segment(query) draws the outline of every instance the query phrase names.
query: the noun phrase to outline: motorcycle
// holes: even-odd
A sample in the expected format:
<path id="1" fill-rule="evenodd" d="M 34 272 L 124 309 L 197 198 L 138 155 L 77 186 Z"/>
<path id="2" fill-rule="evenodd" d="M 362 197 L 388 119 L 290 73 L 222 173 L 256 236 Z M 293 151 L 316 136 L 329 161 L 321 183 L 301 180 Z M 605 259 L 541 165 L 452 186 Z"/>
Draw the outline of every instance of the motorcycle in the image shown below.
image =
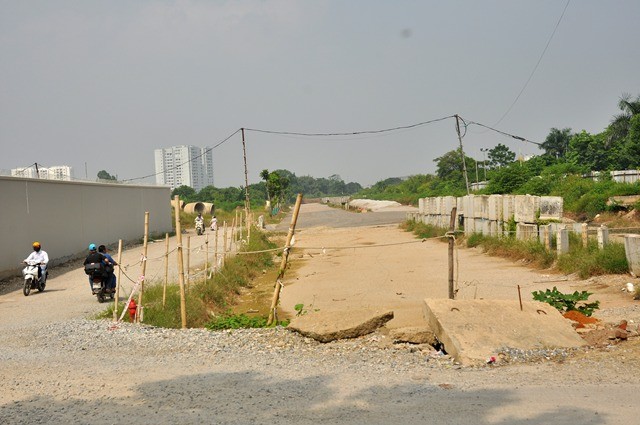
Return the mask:
<path id="1" fill-rule="evenodd" d="M 114 299 L 114 293 L 113 289 L 109 288 L 108 285 L 109 274 L 102 263 L 91 263 L 85 265 L 85 273 L 90 277 L 91 283 L 92 294 L 97 296 L 97 299 L 99 303 L 105 302 L 107 298 Z"/>
<path id="2" fill-rule="evenodd" d="M 38 276 L 40 263 L 32 261 L 28 261 L 22 272 L 24 279 L 24 283 L 23 292 L 25 296 L 29 295 L 32 289 L 36 289 L 40 292 L 44 291 L 46 283 L 46 279 L 48 272 L 45 272 L 45 275 L 41 276 L 39 280 Z"/>
<path id="3" fill-rule="evenodd" d="M 202 235 L 204 232 L 204 222 L 202 221 L 196 221 L 195 226 L 196 231 L 197 235 Z"/>

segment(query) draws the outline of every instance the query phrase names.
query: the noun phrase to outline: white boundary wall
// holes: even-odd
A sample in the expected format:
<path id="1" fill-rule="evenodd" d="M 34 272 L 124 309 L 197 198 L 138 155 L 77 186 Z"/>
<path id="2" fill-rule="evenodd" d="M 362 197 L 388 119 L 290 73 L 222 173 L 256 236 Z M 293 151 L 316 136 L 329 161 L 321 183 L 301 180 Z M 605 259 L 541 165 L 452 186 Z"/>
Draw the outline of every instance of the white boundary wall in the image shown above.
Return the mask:
<path id="1" fill-rule="evenodd" d="M 53 262 L 86 253 L 88 243 L 110 245 L 121 239 L 131 241 L 142 238 L 144 234 L 144 214 L 147 210 L 150 214 L 149 224 L 150 234 L 162 234 L 173 231 L 172 225 L 169 187 L 73 182 L 7 177 L 0 177 L 0 277 L 18 274 L 20 263 L 32 250 L 31 245 L 33 241 L 39 241 Z"/>

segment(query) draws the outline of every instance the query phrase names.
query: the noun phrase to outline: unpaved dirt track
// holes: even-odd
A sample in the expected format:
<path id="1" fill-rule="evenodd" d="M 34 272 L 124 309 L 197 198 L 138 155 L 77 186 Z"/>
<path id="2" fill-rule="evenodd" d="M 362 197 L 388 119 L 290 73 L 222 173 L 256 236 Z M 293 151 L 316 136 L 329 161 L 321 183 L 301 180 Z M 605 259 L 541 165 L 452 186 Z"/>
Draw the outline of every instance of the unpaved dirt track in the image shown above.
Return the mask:
<path id="1" fill-rule="evenodd" d="M 25 297 L 18 290 L 0 295 L 0 423 L 19 424 L 45 423 L 84 424 L 153 423 L 157 424 L 194 423 L 246 424 L 255 423 L 294 424 L 338 423 L 361 424 L 495 424 L 637 424 L 637 398 L 640 378 L 639 345 L 634 341 L 601 350 L 536 362 L 499 367 L 461 368 L 422 347 L 382 345 L 383 336 L 375 334 L 358 340 L 324 344 L 302 338 L 283 329 L 212 332 L 200 330 L 165 330 L 125 324 L 114 326 L 108 321 L 84 320 L 102 308 L 89 293 L 87 279 L 78 265 L 53 269 L 46 291 Z M 344 266 L 334 266 L 332 275 L 322 262 L 354 261 L 335 251 L 328 255 L 306 256 L 303 267 L 286 287 L 283 296 L 312 281 L 305 277 L 315 262 L 324 279 L 346 288 L 358 277 L 344 276 Z M 423 271 L 410 272 L 405 262 L 393 262 L 380 254 L 389 274 L 383 277 L 391 290 L 405 294 L 408 311 L 422 294 L 405 283 L 402 289 L 392 285 L 393 276 L 419 274 L 447 268 L 437 253 Z M 354 238 L 355 230 L 345 239 L 328 229 L 310 229 L 306 235 L 301 230 L 298 243 L 327 245 Z M 538 273 L 464 249 L 469 256 L 482 258 L 485 271 L 498 270 L 496 278 L 509 280 L 505 273 Z M 385 226 L 358 229 L 364 243 L 379 243 L 408 236 Z M 611 319 L 636 312 L 632 303 L 623 304 L 612 291 L 609 302 Z M 148 262 L 147 277 L 162 276 L 163 261 Z M 140 259 L 140 246 L 128 251 L 122 264 L 134 264 Z M 164 242 L 151 243 L 148 258 L 159 258 L 164 252 Z M 419 244 L 414 258 L 406 251 L 403 258 L 410 262 L 425 255 L 424 247 Z M 127 269 L 133 279 L 140 274 L 138 266 Z M 376 296 L 363 299 L 364 304 L 376 303 Z M 323 308 L 333 308 L 337 302 L 327 301 Z M 435 243 L 434 250 L 444 250 L 445 244 Z"/>

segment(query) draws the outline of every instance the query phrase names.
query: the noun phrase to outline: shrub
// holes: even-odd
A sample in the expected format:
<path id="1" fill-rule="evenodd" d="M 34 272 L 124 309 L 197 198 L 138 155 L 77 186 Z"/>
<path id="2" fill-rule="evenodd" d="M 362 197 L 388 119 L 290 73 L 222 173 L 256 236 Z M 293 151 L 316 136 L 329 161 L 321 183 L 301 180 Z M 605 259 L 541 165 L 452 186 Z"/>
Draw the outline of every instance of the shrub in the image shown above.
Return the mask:
<path id="1" fill-rule="evenodd" d="M 558 291 L 557 287 L 554 286 L 552 290 L 546 289 L 546 291 L 536 291 L 532 292 L 533 298 L 534 300 L 544 302 L 549 304 L 560 311 L 562 313 L 575 310 L 587 316 L 591 316 L 595 310 L 599 308 L 599 301 L 588 303 L 584 302 L 593 294 L 586 291 L 577 292 L 577 291 L 571 294 L 565 294 Z M 583 303 L 579 305 L 578 303 Z"/>

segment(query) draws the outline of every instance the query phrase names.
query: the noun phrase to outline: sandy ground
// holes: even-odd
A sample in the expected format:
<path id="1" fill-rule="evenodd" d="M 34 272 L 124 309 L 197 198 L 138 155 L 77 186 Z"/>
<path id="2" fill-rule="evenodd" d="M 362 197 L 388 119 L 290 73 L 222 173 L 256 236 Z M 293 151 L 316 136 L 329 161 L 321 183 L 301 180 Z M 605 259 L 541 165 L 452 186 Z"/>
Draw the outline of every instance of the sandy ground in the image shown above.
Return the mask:
<path id="1" fill-rule="evenodd" d="M 89 292 L 87 280 L 78 262 L 53 269 L 45 292 L 23 297 L 18 282 L 4 283 L 0 298 L 0 421 L 4 423 L 238 423 L 310 424 L 328 423 L 485 424 L 636 424 L 640 369 L 638 340 L 586 352 L 563 360 L 470 369 L 432 364 L 417 351 L 411 363 L 395 349 L 370 352 L 357 341 L 289 349 L 249 333 L 232 343 L 224 342 L 234 333 L 220 333 L 212 340 L 192 333 L 186 342 L 176 342 L 174 333 L 149 333 L 135 339 L 140 334 L 98 323 L 95 334 L 73 321 L 91 316 L 103 308 Z M 447 244 L 436 241 L 416 242 L 413 236 L 396 229 L 404 211 L 354 214 L 311 205 L 303 207 L 295 245 L 309 249 L 291 254 L 292 266 L 285 279 L 281 308 L 293 314 L 295 304 L 328 311 L 370 307 L 391 308 L 397 313 L 389 327 L 420 323 L 422 298 L 447 296 Z M 485 256 L 476 250 L 457 250 L 459 298 L 516 298 L 518 283 L 525 294 L 555 285 L 561 290 L 588 289 L 603 303 L 599 315 L 605 320 L 640 320 L 639 304 L 621 289 L 629 276 L 607 276 L 585 281 L 528 269 L 525 265 Z M 163 278 L 164 240 L 150 244 L 146 275 L 150 280 Z M 141 246 L 126 251 L 122 261 L 133 280 L 140 275 Z M 205 256 L 194 248 L 191 254 L 192 265 Z M 192 248 L 204 242 L 204 236 L 191 238 Z M 74 336 L 74 326 L 91 340 Z M 132 284 L 123 277 L 125 297 Z M 47 339 L 48 329 L 55 333 L 55 340 Z M 171 274 L 175 275 L 175 265 L 170 265 Z"/>

